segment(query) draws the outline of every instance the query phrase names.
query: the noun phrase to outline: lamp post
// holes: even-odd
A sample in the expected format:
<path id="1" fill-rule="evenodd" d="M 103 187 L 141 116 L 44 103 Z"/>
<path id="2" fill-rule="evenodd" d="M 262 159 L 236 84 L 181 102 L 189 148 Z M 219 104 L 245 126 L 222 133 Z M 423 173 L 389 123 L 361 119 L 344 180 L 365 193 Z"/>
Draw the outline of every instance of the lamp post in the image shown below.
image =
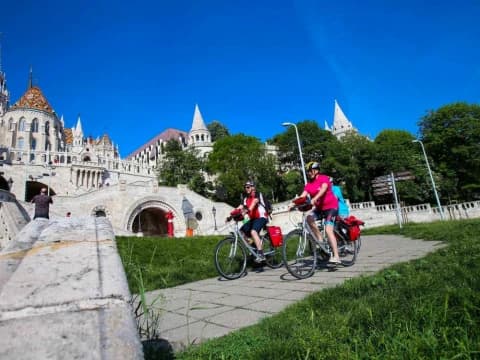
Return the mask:
<path id="1" fill-rule="evenodd" d="M 412 142 L 420 144 L 422 149 L 426 164 L 427 168 L 432 184 L 433 189 L 437 204 L 439 208 L 440 214 L 441 219 L 444 220 L 444 216 L 443 209 L 440 202 L 436 188 L 435 182 L 431 171 L 427 155 L 422 141 L 417 139 L 413 140 L 412 141 Z"/>
<path id="2" fill-rule="evenodd" d="M 49 174 L 48 187 L 47 189 L 48 191 L 47 195 L 50 196 L 51 180 L 52 174 L 52 170 L 56 168 L 53 166 L 52 166 L 51 162 L 47 162 L 44 166 L 45 168 L 49 170 Z"/>
<path id="3" fill-rule="evenodd" d="M 214 205 L 212 208 L 212 212 L 214 220 L 214 230 L 217 231 L 216 216 L 216 209 Z"/>
<path id="4" fill-rule="evenodd" d="M 303 177 L 304 179 L 304 183 L 307 184 L 307 179 L 306 175 L 304 162 L 303 157 L 301 144 L 298 129 L 295 123 L 285 122 L 281 124 L 283 125 L 282 126 L 288 127 L 289 126 L 293 126 L 295 129 L 298 147 L 301 163 Z"/>

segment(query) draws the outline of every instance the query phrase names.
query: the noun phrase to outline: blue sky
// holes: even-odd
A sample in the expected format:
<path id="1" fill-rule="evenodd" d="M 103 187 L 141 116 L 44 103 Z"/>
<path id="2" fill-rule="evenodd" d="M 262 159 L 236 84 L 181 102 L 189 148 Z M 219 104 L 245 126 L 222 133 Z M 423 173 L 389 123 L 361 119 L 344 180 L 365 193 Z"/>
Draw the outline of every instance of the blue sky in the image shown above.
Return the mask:
<path id="1" fill-rule="evenodd" d="M 480 104 L 480 1 L 459 0 L 455 2 L 421 1 L 310 1 L 259 0 L 255 1 L 178 0 L 172 1 L 33 1 L 19 0 L 5 2 L 0 6 L 2 41 L 2 70 L 6 72 L 12 105 L 26 90 L 30 65 L 33 66 L 34 79 L 58 114 L 63 114 L 67 127 L 73 127 L 80 113 L 85 134 L 96 137 L 108 132 L 124 157 L 165 129 L 171 127 L 187 131 L 191 128 L 194 106 L 198 103 L 206 124 L 216 119 L 226 125 L 232 134 L 243 133 L 265 140 L 283 131 L 282 121 L 316 120 L 322 128 L 325 120 L 332 122 L 335 98 L 359 132 L 374 138 L 382 129 L 403 129 L 417 135 L 417 121 L 428 111 L 458 100 Z"/>

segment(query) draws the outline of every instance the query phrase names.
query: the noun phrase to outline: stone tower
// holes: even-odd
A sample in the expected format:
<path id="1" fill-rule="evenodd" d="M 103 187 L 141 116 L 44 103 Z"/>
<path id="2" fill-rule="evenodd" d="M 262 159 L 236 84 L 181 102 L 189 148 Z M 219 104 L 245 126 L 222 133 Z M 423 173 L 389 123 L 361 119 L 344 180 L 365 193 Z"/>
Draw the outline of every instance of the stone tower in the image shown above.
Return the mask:
<path id="1" fill-rule="evenodd" d="M 205 124 L 201 113 L 197 104 L 196 103 L 195 107 L 191 130 L 189 131 L 188 138 L 188 145 L 198 150 L 200 155 L 204 156 L 212 151 L 213 145 L 211 139 L 211 135 L 208 129 Z"/>

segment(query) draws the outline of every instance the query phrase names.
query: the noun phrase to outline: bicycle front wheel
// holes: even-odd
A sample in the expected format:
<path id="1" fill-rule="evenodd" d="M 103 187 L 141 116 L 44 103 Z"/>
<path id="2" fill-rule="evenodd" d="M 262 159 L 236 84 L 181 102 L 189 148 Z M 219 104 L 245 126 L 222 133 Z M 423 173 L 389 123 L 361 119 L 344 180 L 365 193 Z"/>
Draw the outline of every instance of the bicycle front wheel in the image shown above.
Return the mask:
<path id="1" fill-rule="evenodd" d="M 340 232 L 335 231 L 335 235 L 337 240 L 337 246 L 340 259 L 343 266 L 351 266 L 355 263 L 359 248 L 360 243 L 357 241 L 351 241 L 344 236 Z"/>
<path id="2" fill-rule="evenodd" d="M 299 279 L 304 279 L 311 276 L 314 272 L 316 267 L 317 257 L 316 251 L 317 251 L 313 238 L 308 234 L 299 229 L 295 229 L 285 236 L 283 246 L 283 261 L 289 273 Z"/>
<path id="3" fill-rule="evenodd" d="M 278 248 L 274 247 L 272 243 L 269 235 L 268 234 L 263 237 L 263 249 L 266 260 L 266 265 L 271 268 L 275 269 L 279 268 L 283 266 L 283 258 L 281 249 L 279 246 Z"/>
<path id="4" fill-rule="evenodd" d="M 216 246 L 215 251 L 214 263 L 217 270 L 220 275 L 228 280 L 232 280 L 240 278 L 245 273 L 247 261 L 247 254 L 245 248 L 240 245 L 239 241 L 235 241 L 235 237 L 227 237 L 219 242 Z"/>

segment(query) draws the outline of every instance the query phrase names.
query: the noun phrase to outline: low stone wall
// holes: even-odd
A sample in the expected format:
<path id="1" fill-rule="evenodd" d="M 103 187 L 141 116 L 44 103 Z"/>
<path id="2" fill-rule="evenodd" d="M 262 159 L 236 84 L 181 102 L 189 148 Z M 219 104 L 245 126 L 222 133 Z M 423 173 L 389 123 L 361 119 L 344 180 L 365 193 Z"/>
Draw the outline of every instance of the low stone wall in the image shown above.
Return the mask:
<path id="1" fill-rule="evenodd" d="M 123 267 L 117 251 L 112 226 L 106 218 L 82 217 L 55 220 L 37 219 L 27 224 L 0 255 L 0 359 L 44 359 L 48 358 L 79 359 L 143 359 L 143 354 L 129 302 L 130 295 Z"/>
<path id="2" fill-rule="evenodd" d="M 14 195 L 4 190 L 0 190 L 0 251 L 8 246 L 9 243 L 14 240 L 23 227 L 30 221 L 30 216 L 23 207 L 19 204 Z"/>
<path id="3" fill-rule="evenodd" d="M 397 212 L 394 204 L 375 205 L 375 202 L 351 203 L 351 214 L 365 222 L 365 228 L 369 228 L 387 225 L 398 224 Z M 422 222 L 429 222 L 441 220 L 441 215 L 438 207 L 431 207 L 430 204 L 419 204 L 411 206 L 402 207 L 399 214 L 402 224 L 413 222 L 417 223 Z M 480 218 L 480 201 L 472 201 L 463 203 L 445 206 L 442 207 L 445 220 L 453 220 L 473 218 Z M 288 206 L 289 202 L 274 204 L 273 219 L 273 224 L 282 227 L 282 230 L 285 234 L 294 228 L 295 224 L 301 221 L 301 213 L 297 212 L 288 212 Z"/>

